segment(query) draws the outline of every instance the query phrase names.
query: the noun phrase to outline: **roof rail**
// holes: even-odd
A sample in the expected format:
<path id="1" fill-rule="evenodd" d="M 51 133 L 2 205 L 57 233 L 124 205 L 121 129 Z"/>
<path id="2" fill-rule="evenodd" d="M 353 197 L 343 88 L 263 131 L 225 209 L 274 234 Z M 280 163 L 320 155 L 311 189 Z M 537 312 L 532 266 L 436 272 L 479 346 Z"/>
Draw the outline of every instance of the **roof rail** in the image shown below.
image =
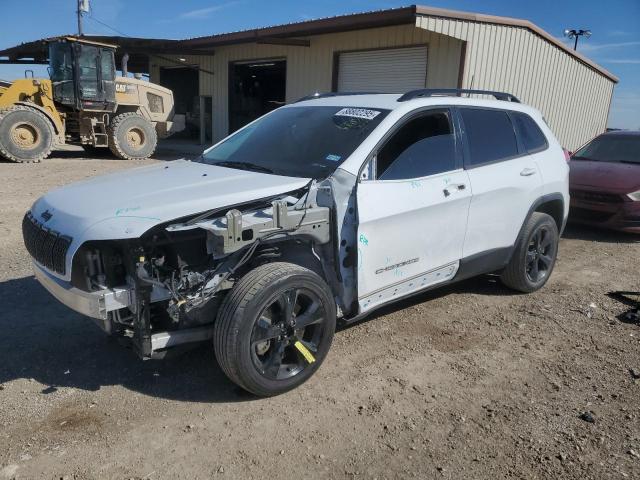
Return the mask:
<path id="1" fill-rule="evenodd" d="M 510 93 L 484 90 L 462 89 L 419 89 L 410 91 L 401 96 L 397 101 L 400 102 L 406 101 L 417 98 L 439 96 L 460 96 L 463 94 L 476 94 L 489 95 L 494 97 L 498 100 L 508 101 L 518 103 L 520 103 L 519 99 Z"/>
<path id="2" fill-rule="evenodd" d="M 316 92 L 316 93 L 302 97 L 295 102 L 294 103 L 310 100 L 322 98 L 327 98 L 339 96 L 361 95 L 365 95 L 380 94 L 380 92 L 323 92 L 325 93 Z"/>

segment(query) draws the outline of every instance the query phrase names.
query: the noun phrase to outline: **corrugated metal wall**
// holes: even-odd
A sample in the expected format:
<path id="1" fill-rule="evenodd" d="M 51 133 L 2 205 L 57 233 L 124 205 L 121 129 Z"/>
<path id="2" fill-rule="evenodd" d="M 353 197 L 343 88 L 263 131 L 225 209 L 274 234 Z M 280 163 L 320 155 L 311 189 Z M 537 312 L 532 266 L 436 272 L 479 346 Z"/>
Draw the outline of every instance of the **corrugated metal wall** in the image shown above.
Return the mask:
<path id="1" fill-rule="evenodd" d="M 605 130 L 614 84 L 611 80 L 525 28 L 431 17 L 417 17 L 417 27 L 450 36 L 467 42 L 463 84 L 463 88 L 471 88 L 506 91 L 515 94 L 522 101 L 535 107 L 541 111 L 562 144 L 571 151 Z"/>
<path id="2" fill-rule="evenodd" d="M 213 57 L 184 57 L 187 63 L 197 64 L 215 74 L 200 72 L 200 95 L 213 96 L 214 106 L 214 136 L 217 141 L 228 133 L 228 64 L 232 61 L 283 58 L 287 60 L 286 100 L 290 102 L 316 91 L 331 91 L 335 52 L 419 45 L 428 46 L 427 87 L 457 88 L 460 56 L 466 41 L 465 67 L 462 82 L 463 88 L 472 88 L 507 91 L 516 95 L 524 102 L 540 109 L 562 144 L 573 150 L 605 129 L 614 85 L 612 81 L 537 35 L 525 28 L 424 16 L 416 18 L 416 27 L 408 25 L 369 29 L 310 37 L 311 47 L 270 45 L 250 43 L 218 47 Z M 158 58 L 151 58 L 151 81 L 158 81 L 160 67 L 173 65 Z"/>
<path id="3" fill-rule="evenodd" d="M 269 45 L 250 43 L 216 48 L 215 55 L 210 57 L 193 57 L 185 56 L 185 63 L 199 64 L 203 68 L 213 71 L 214 75 L 200 72 L 200 95 L 214 96 L 214 129 L 216 140 L 223 138 L 228 132 L 228 64 L 233 61 L 278 58 L 287 58 L 287 74 L 286 101 L 291 102 L 311 93 L 331 91 L 333 70 L 334 52 L 416 45 L 428 45 L 427 87 L 457 87 L 462 42 L 454 38 L 409 25 L 402 25 L 310 37 L 311 47 Z M 160 66 L 170 66 L 175 65 L 152 56 L 150 69 L 151 81 L 158 82 Z"/>

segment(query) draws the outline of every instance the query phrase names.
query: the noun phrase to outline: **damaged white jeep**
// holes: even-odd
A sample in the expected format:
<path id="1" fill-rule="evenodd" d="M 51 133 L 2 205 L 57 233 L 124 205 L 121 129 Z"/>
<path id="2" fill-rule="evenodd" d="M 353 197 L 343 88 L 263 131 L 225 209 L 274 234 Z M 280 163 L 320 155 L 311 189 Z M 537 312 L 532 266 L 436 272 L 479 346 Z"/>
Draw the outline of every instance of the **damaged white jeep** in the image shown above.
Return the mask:
<path id="1" fill-rule="evenodd" d="M 419 292 L 484 273 L 497 273 L 508 287 L 528 293 L 543 287 L 554 268 L 559 238 L 568 214 L 568 168 L 563 151 L 539 113 L 506 93 L 456 90 L 420 90 L 402 94 L 322 94 L 275 110 L 226 138 L 193 161 L 180 160 L 89 179 L 52 191 L 36 201 L 23 220 L 24 243 L 33 258 L 36 278 L 62 303 L 96 320 L 107 333 L 128 338 L 142 358 L 154 357 L 179 344 L 212 341 L 219 364 L 233 382 L 259 396 L 276 395 L 300 385 L 318 369 L 330 348 L 337 321 L 354 322 L 382 305 Z M 496 100 L 460 97 L 467 93 L 495 96 Z"/>

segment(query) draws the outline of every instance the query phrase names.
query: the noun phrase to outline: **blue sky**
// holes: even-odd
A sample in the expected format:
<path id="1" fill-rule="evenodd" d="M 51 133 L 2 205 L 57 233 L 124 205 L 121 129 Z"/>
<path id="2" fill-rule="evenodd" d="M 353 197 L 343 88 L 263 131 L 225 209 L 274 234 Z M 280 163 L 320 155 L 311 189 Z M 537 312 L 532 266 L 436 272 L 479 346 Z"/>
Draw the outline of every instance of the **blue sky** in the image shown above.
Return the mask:
<path id="1" fill-rule="evenodd" d="M 609 122 L 611 127 L 640 129 L 640 0 L 495 0 L 424 0 L 423 5 L 528 19 L 559 38 L 565 28 L 589 28 L 594 33 L 590 39 L 581 39 L 577 49 L 619 77 L 621 82 L 616 86 Z M 91 0 L 93 17 L 130 36 L 161 38 L 183 38 L 305 20 L 321 17 L 364 11 L 397 7 L 407 5 L 407 1 L 383 0 L 332 0 L 314 1 L 282 0 Z M 75 32 L 75 0 L 2 0 L 3 18 L 0 36 L 0 48 L 44 37 Z M 0 65 L 0 78 L 7 79 L 22 77 L 25 67 Z M 85 21 L 85 33 L 110 34 L 114 32 L 88 17 Z M 28 2 L 30 12 L 25 15 L 25 6 Z"/>

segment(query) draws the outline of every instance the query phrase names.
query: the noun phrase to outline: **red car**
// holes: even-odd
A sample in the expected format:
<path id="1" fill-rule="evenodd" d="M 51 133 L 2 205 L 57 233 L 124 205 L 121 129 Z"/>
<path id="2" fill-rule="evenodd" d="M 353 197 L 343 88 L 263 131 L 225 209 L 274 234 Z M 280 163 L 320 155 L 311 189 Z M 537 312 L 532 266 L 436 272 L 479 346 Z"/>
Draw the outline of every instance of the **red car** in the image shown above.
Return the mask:
<path id="1" fill-rule="evenodd" d="M 603 134 L 595 138 L 572 155 L 570 163 L 570 193 L 571 197 L 569 221 L 636 233 L 640 233 L 640 131 L 615 131 Z"/>

